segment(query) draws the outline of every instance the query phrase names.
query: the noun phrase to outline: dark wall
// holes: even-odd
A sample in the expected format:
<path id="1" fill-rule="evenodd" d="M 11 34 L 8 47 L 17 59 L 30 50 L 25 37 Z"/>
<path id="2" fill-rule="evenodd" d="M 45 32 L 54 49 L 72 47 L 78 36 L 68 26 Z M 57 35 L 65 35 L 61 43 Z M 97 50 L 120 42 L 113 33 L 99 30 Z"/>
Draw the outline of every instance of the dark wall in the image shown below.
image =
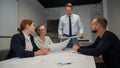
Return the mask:
<path id="1" fill-rule="evenodd" d="M 58 28 L 59 20 L 57 19 L 55 20 L 47 20 L 47 32 L 50 33 L 58 33 Z"/>

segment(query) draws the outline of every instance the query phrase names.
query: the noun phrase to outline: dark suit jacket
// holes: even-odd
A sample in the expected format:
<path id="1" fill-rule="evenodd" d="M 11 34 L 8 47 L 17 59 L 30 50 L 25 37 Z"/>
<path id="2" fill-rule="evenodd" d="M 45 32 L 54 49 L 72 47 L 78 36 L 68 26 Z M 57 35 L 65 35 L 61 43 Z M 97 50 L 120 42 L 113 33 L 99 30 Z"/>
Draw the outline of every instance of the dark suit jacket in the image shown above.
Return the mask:
<path id="1" fill-rule="evenodd" d="M 7 56 L 6 55 L 6 59 L 12 58 L 15 57 L 25 58 L 26 57 L 33 57 L 34 56 L 34 52 L 38 50 L 39 50 L 39 49 L 34 42 L 34 39 L 32 35 L 30 35 L 31 42 L 33 46 L 33 51 L 25 51 L 25 45 L 26 47 L 25 38 L 22 32 L 21 32 L 17 34 L 16 34 L 12 37 L 10 46 L 10 50 Z"/>
<path id="2" fill-rule="evenodd" d="M 97 56 L 102 55 L 103 57 L 104 62 L 108 65 L 111 67 L 109 68 L 120 68 L 120 41 L 118 37 L 113 33 L 109 31 L 107 31 L 103 34 L 102 38 L 98 37 L 97 38 L 93 44 L 88 46 L 80 47 L 77 51 L 84 54 L 93 56 Z"/>

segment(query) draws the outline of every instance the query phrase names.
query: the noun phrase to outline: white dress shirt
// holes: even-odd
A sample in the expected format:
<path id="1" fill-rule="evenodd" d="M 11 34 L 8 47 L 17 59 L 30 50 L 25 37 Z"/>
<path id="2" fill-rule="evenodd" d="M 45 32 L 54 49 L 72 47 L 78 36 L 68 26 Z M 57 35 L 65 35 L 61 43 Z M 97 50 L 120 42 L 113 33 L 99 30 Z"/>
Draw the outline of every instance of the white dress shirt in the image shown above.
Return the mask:
<path id="1" fill-rule="evenodd" d="M 25 38 L 26 47 L 25 48 L 26 51 L 33 51 L 33 46 L 30 39 L 30 35 L 28 35 L 23 32 L 23 34 Z"/>
<path id="2" fill-rule="evenodd" d="M 71 19 L 72 31 L 72 35 L 82 34 L 83 32 L 83 25 L 82 24 L 79 16 L 75 14 L 71 14 Z M 65 15 L 61 17 L 59 23 L 58 31 L 59 35 L 61 35 L 65 34 L 69 35 L 69 16 L 67 15 Z"/>

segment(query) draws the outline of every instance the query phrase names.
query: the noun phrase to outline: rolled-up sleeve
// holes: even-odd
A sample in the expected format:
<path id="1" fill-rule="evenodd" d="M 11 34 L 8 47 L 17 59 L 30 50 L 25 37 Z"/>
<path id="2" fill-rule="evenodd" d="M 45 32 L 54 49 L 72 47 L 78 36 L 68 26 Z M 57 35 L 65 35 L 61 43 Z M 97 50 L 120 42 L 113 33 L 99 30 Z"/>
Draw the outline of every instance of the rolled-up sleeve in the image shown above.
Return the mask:
<path id="1" fill-rule="evenodd" d="M 61 35 L 63 34 L 62 30 L 63 32 L 63 28 L 62 19 L 60 17 L 58 29 L 58 34 Z"/>
<path id="2" fill-rule="evenodd" d="M 82 22 L 81 21 L 79 15 L 78 17 L 78 25 L 80 34 L 83 34 L 84 31 Z"/>

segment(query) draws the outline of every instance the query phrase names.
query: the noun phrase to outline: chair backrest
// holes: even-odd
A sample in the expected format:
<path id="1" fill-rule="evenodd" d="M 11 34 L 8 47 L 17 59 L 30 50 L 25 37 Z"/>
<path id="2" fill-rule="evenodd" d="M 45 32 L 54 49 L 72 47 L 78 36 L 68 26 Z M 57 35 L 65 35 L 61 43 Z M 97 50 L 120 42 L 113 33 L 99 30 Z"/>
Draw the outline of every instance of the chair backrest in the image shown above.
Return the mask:
<path id="1" fill-rule="evenodd" d="M 6 49 L 4 50 L 0 50 L 0 61 L 5 60 L 5 58 L 9 51 L 10 50 Z"/>

